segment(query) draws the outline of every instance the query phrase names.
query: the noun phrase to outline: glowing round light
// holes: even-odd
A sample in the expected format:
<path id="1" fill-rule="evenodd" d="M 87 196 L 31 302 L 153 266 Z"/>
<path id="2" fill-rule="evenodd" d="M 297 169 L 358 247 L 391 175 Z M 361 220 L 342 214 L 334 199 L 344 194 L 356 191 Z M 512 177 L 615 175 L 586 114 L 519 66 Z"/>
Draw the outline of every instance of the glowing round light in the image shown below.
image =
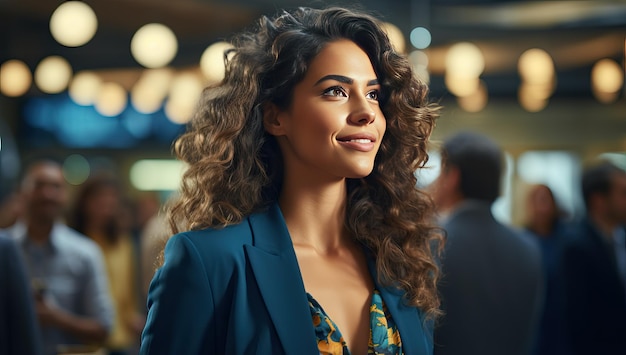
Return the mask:
<path id="1" fill-rule="evenodd" d="M 411 43 L 415 48 L 420 49 L 424 49 L 429 47 L 431 43 L 432 38 L 429 30 L 423 27 L 416 27 L 411 31 L 410 35 L 410 39 Z"/>
<path id="2" fill-rule="evenodd" d="M 157 68 L 162 67 L 170 63 L 176 55 L 178 48 L 177 40 L 175 34 L 165 25 L 156 23 L 152 23 L 143 26 L 135 33 L 131 41 L 131 53 L 137 62 L 147 68 Z"/>
<path id="3" fill-rule="evenodd" d="M 221 82 L 223 80 L 225 73 L 224 52 L 234 46 L 227 42 L 216 42 L 208 47 L 202 54 L 200 62 L 201 71 L 207 80 L 209 84 L 213 84 Z"/>
<path id="4" fill-rule="evenodd" d="M 622 87 L 624 83 L 624 74 L 618 63 L 611 59 L 606 58 L 597 62 L 593 67 L 591 75 L 592 83 L 593 87 L 599 91 L 609 93 L 613 93 L 619 91 Z"/>
<path id="5" fill-rule="evenodd" d="M 526 110 L 530 112 L 538 112 L 542 110 L 547 106 L 548 102 L 547 98 L 542 98 L 541 95 L 537 95 L 532 85 L 530 85 L 523 83 L 518 91 L 518 99 L 522 107 Z"/>
<path id="6" fill-rule="evenodd" d="M 61 4 L 53 13 L 50 19 L 50 31 L 55 40 L 61 44 L 70 47 L 77 47 L 85 44 L 91 40 L 95 34 L 97 29 L 97 19 L 93 10 L 85 3 L 81 1 L 68 1 Z"/>
<path id="7" fill-rule="evenodd" d="M 471 95 L 457 97 L 458 105 L 464 110 L 468 112 L 474 113 L 479 112 L 484 109 L 487 104 L 488 100 L 488 96 L 486 84 L 481 80 L 479 85 L 477 89 Z"/>
<path id="8" fill-rule="evenodd" d="M 458 97 L 462 97 L 474 94 L 478 90 L 480 81 L 479 77 L 457 77 L 450 74 L 446 74 L 444 78 L 445 84 L 449 91 Z"/>
<path id="9" fill-rule="evenodd" d="M 555 75 L 554 63 L 550 55 L 545 50 L 534 48 L 526 51 L 521 55 L 518 61 L 518 70 L 520 75 L 525 82 L 538 84 L 551 82 Z"/>
<path id="10" fill-rule="evenodd" d="M 467 42 L 461 42 L 450 47 L 447 52 L 445 61 L 446 63 L 446 73 L 451 75 L 455 78 L 478 78 L 482 73 L 485 67 L 485 63 L 483 55 L 480 49 L 474 44 Z"/>
<path id="11" fill-rule="evenodd" d="M 430 77 L 429 73 L 428 68 L 429 59 L 427 54 L 419 50 L 415 50 L 410 53 L 408 57 L 414 71 L 418 78 L 427 84 L 430 82 Z"/>
<path id="12" fill-rule="evenodd" d="M 165 111 L 166 115 L 172 122 L 182 124 L 187 123 L 192 117 L 199 99 L 201 95 L 203 88 L 201 81 L 194 73 L 182 73 L 175 78 L 171 87 L 169 99 L 165 106 Z"/>
<path id="13" fill-rule="evenodd" d="M 170 83 L 173 75 L 171 69 L 162 68 L 158 69 L 145 69 L 140 78 L 131 90 L 131 103 L 136 110 L 141 113 L 148 114 L 156 112 L 162 105 L 163 101 L 167 95 Z"/>
<path id="14" fill-rule="evenodd" d="M 10 60 L 3 63 L 0 67 L 0 92 L 7 96 L 14 97 L 20 96 L 26 93 L 30 87 L 32 82 L 32 75 L 27 65 L 23 62 L 19 60 Z"/>
<path id="15" fill-rule="evenodd" d="M 102 84 L 101 88 L 95 103 L 95 108 L 102 116 L 112 117 L 116 116 L 123 112 L 127 104 L 127 97 L 126 92 L 123 87 L 119 84 L 111 82 L 107 82 Z"/>
<path id="16" fill-rule="evenodd" d="M 78 154 L 74 154 L 69 156 L 65 159 L 63 163 L 62 170 L 64 177 L 69 184 L 74 185 L 79 185 L 86 181 L 90 174 L 90 164 L 84 156 Z"/>
<path id="17" fill-rule="evenodd" d="M 76 104 L 86 106 L 94 104 L 99 93 L 102 83 L 102 81 L 98 75 L 90 71 L 82 71 L 75 75 L 69 87 L 69 96 Z"/>
<path id="18" fill-rule="evenodd" d="M 40 62 L 35 70 L 34 79 L 36 84 L 43 92 L 52 94 L 61 92 L 66 89 L 71 79 L 72 73 L 72 69 L 69 63 L 63 58 L 59 56 L 51 56 L 44 59 Z"/>
<path id="19" fill-rule="evenodd" d="M 400 53 L 404 53 L 406 48 L 405 39 L 403 34 L 401 30 L 397 26 L 389 22 L 385 22 L 381 24 L 384 31 L 385 31 L 392 45 L 396 51 Z"/>

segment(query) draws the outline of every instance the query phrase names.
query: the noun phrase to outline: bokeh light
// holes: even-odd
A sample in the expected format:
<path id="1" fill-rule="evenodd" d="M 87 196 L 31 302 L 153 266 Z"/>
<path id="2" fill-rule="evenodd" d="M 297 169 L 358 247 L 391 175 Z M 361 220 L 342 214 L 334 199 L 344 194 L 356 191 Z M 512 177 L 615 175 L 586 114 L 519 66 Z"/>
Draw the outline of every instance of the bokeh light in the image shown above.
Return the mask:
<path id="1" fill-rule="evenodd" d="M 416 27 L 411 31 L 410 35 L 410 39 L 411 43 L 415 48 L 420 49 L 424 49 L 429 47 L 431 43 L 432 38 L 429 30 L 423 27 Z"/>
<path id="2" fill-rule="evenodd" d="M 199 99 L 202 93 L 203 87 L 201 80 L 194 72 L 184 72 L 176 76 L 172 83 L 169 96 L 169 99 L 165 106 L 165 112 L 167 117 L 174 123 L 183 124 L 188 122 L 192 117 Z"/>
<path id="3" fill-rule="evenodd" d="M 19 60 L 14 59 L 4 62 L 0 67 L 0 92 L 6 96 L 15 97 L 21 96 L 27 92 L 31 86 L 32 82 L 32 75 L 27 65 L 23 62 Z"/>
<path id="4" fill-rule="evenodd" d="M 401 30 L 395 25 L 391 23 L 387 22 L 383 22 L 381 26 L 386 33 L 392 45 L 396 51 L 400 53 L 404 53 L 406 49 L 406 43 L 405 38 Z"/>
<path id="5" fill-rule="evenodd" d="M 468 112 L 474 113 L 482 111 L 486 107 L 488 100 L 488 94 L 486 85 L 484 81 L 480 80 L 479 84 L 477 89 L 470 94 L 465 96 L 461 96 L 457 97 L 457 101 L 460 107 L 464 110 Z"/>
<path id="6" fill-rule="evenodd" d="M 74 185 L 79 185 L 85 182 L 89 176 L 91 168 L 89 163 L 85 157 L 79 154 L 72 154 L 65 159 L 63 163 L 62 170 L 65 179 L 69 184 Z"/>
<path id="7" fill-rule="evenodd" d="M 481 50 L 474 44 L 467 42 L 460 42 L 450 47 L 447 52 L 445 62 L 446 60 L 446 73 L 456 78 L 478 78 L 484 70 L 485 66 L 485 61 Z"/>
<path id="8" fill-rule="evenodd" d="M 521 77 L 526 83 L 540 84 L 544 84 L 552 81 L 555 75 L 554 63 L 550 55 L 545 50 L 534 48 L 526 51 L 521 55 L 518 61 L 518 70 Z"/>
<path id="9" fill-rule="evenodd" d="M 51 56 L 42 60 L 35 69 L 34 79 L 36 84 L 42 92 L 52 94 L 61 92 L 67 88 L 72 76 L 72 69 L 69 63 L 63 58 L 59 56 Z"/>
<path id="10" fill-rule="evenodd" d="M 50 19 L 50 30 L 52 35 L 57 42 L 68 47 L 77 47 L 85 44 L 91 40 L 96 33 L 98 24 L 96 15 L 92 9 L 85 3 L 81 1 L 68 1 L 61 4 L 53 13 Z"/>
<path id="11" fill-rule="evenodd" d="M 143 26 L 135 33 L 131 41 L 131 53 L 137 62 L 147 68 L 159 68 L 165 66 L 171 62 L 176 55 L 178 48 L 178 43 L 175 35 L 172 30 L 163 24 L 155 23 L 151 23 Z"/>
<path id="12" fill-rule="evenodd" d="M 168 93 L 169 87 L 173 77 L 172 69 L 164 68 L 159 69 L 148 69 L 144 70 L 140 78 L 135 84 L 131 90 L 131 103 L 136 110 L 141 113 L 148 114 L 154 113 L 161 108 L 164 100 Z"/>
<path id="13" fill-rule="evenodd" d="M 118 115 L 123 112 L 126 107 L 128 101 L 126 92 L 120 84 L 112 82 L 107 82 L 102 84 L 101 88 L 95 103 L 95 110 L 104 116 L 113 117 Z"/>
<path id="14" fill-rule="evenodd" d="M 102 81 L 96 73 L 89 71 L 81 71 L 75 75 L 69 87 L 69 96 L 76 104 L 84 106 L 93 105 L 97 99 L 102 83 Z"/>
<path id="15" fill-rule="evenodd" d="M 220 82 L 223 80 L 225 73 L 224 52 L 234 46 L 227 42 L 216 42 L 208 47 L 201 56 L 200 65 L 201 70 L 206 79 L 209 84 L 215 84 Z"/>
<path id="16" fill-rule="evenodd" d="M 137 190 L 144 191 L 172 191 L 178 189 L 185 166 L 182 162 L 175 160 L 145 159 L 135 162 L 130 169 L 130 180 L 132 184 Z"/>
<path id="17" fill-rule="evenodd" d="M 612 59 L 606 58 L 597 62 L 593 67 L 591 77 L 593 88 L 601 92 L 612 93 L 619 91 L 622 87 L 624 83 L 624 73 L 618 63 Z"/>

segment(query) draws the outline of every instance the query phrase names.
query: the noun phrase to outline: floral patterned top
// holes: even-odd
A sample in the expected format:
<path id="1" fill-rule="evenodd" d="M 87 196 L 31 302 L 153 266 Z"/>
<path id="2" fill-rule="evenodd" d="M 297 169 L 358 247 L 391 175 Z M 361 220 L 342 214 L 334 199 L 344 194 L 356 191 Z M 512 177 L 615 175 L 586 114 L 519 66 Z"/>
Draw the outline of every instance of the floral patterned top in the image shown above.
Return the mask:
<path id="1" fill-rule="evenodd" d="M 368 350 L 368 354 L 383 355 L 403 355 L 402 346 L 399 332 L 396 325 L 383 302 L 379 292 L 374 290 L 370 307 L 370 336 Z M 314 324 L 319 351 L 321 355 L 350 355 L 350 352 L 344 339 L 335 323 L 330 319 L 316 300 L 308 293 L 307 293 L 312 319 Z"/>

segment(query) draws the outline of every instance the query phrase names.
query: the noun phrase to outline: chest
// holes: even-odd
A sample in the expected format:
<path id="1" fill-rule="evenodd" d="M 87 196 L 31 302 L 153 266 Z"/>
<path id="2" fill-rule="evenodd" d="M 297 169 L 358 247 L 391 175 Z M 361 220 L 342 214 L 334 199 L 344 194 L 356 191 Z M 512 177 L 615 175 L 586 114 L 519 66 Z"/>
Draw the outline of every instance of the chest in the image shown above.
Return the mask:
<path id="1" fill-rule="evenodd" d="M 338 257 L 320 257 L 299 253 L 296 249 L 299 264 L 306 291 L 313 296 L 328 316 L 338 327 L 352 353 L 357 354 L 366 353 L 370 332 L 370 309 L 372 293 L 374 285 L 368 270 L 365 259 L 357 255 Z"/>

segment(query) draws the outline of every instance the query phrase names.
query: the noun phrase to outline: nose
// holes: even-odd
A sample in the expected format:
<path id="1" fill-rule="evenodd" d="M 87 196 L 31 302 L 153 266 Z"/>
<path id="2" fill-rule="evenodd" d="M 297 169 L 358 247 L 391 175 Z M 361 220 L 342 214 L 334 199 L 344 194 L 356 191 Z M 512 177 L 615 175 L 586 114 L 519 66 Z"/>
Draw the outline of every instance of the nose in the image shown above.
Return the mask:
<path id="1" fill-rule="evenodd" d="M 369 102 L 364 97 L 359 99 L 355 99 L 349 118 L 349 123 L 356 125 L 366 125 L 370 124 L 374 122 L 376 118 L 376 113 Z"/>

